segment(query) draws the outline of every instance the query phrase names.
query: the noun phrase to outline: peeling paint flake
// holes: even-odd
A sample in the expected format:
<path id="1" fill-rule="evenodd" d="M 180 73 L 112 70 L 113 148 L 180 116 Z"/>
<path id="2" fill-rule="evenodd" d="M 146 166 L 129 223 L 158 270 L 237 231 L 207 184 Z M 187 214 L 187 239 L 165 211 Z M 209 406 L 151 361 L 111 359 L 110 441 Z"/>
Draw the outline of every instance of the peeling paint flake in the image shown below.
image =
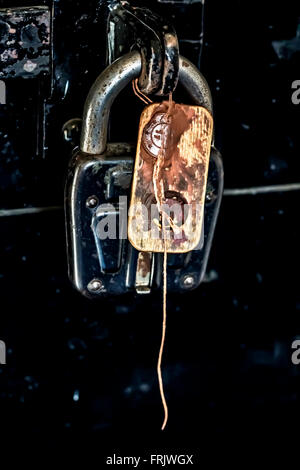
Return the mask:
<path id="1" fill-rule="evenodd" d="M 30 72 L 29 73 L 34 71 L 34 70 L 37 66 L 37 64 L 32 62 L 33 61 L 28 60 L 27 61 L 24 65 L 24 67 L 23 67 L 26 72 Z"/>

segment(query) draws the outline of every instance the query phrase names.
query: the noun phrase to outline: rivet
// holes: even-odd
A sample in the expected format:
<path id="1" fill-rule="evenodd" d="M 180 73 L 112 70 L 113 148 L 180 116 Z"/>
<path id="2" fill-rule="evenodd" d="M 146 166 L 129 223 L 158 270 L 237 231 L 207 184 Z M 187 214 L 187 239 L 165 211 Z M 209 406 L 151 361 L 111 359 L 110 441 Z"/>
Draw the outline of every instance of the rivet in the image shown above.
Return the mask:
<path id="1" fill-rule="evenodd" d="M 89 291 L 93 292 L 97 292 L 101 290 L 103 286 L 103 284 L 100 280 L 96 279 L 93 279 L 87 286 Z"/>
<path id="2" fill-rule="evenodd" d="M 95 208 L 98 204 L 99 203 L 98 198 L 94 195 L 88 198 L 86 202 L 86 206 L 89 208 Z"/>
<path id="3" fill-rule="evenodd" d="M 185 288 L 192 288 L 195 284 L 195 279 L 193 275 L 187 274 L 189 275 L 184 276 L 182 280 L 182 283 Z"/>

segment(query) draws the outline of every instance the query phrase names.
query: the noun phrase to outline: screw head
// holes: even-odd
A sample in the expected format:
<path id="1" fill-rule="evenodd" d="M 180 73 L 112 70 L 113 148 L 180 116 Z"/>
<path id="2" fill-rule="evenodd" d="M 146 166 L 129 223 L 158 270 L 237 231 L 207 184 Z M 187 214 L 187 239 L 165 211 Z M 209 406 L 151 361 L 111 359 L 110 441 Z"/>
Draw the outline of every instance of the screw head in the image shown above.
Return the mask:
<path id="1" fill-rule="evenodd" d="M 93 209 L 91 208 L 95 208 L 98 204 L 99 202 L 97 196 L 93 195 L 94 196 L 91 196 L 87 199 L 86 204 L 87 207 Z"/>
<path id="2" fill-rule="evenodd" d="M 195 283 L 195 279 L 193 275 L 189 274 L 188 274 L 183 277 L 182 282 L 183 286 L 188 289 L 194 287 Z"/>
<path id="3" fill-rule="evenodd" d="M 103 286 L 103 282 L 97 279 L 93 279 L 88 285 L 87 287 L 90 292 L 94 292 L 95 293 L 101 290 Z"/>

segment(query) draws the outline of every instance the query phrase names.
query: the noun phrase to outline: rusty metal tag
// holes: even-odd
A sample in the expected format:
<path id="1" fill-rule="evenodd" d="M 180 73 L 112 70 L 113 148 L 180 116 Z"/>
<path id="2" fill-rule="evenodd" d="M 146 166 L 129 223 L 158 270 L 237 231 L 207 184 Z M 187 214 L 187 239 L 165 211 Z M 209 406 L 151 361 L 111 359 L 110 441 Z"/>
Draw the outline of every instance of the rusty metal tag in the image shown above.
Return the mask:
<path id="1" fill-rule="evenodd" d="M 141 115 L 131 198 L 128 221 L 128 237 L 132 245 L 139 251 L 160 252 L 178 253 L 184 253 L 195 249 L 199 243 L 203 224 L 203 214 L 211 144 L 213 129 L 213 120 L 211 114 L 203 107 L 178 104 L 172 101 L 165 101 L 161 103 L 152 104 L 146 107 Z"/>

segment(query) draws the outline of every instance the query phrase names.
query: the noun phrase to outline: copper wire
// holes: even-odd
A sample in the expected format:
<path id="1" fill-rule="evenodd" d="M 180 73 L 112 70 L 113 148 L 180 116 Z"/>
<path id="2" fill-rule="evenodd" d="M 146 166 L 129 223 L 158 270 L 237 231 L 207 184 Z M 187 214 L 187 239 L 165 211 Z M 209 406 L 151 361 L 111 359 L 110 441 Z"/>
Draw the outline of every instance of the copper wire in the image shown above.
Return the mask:
<path id="1" fill-rule="evenodd" d="M 161 342 L 158 359 L 157 366 L 157 372 L 159 384 L 160 393 L 164 411 L 164 420 L 162 425 L 161 430 L 165 429 L 168 419 L 168 408 L 164 392 L 164 388 L 163 383 L 161 366 L 166 334 L 167 308 L 167 246 L 166 242 L 165 219 L 167 215 L 162 209 L 161 201 L 158 195 L 158 191 L 157 182 L 159 175 L 162 163 L 163 158 L 158 158 L 153 171 L 153 181 L 154 191 L 158 207 L 159 213 L 161 214 L 162 222 L 162 235 L 164 248 L 163 269 L 163 310 L 162 333 Z M 169 101 L 168 114 L 172 103 L 172 93 L 169 96 Z M 164 198 L 164 193 L 163 180 L 161 180 L 161 194 Z"/>
<path id="2" fill-rule="evenodd" d="M 164 226 L 164 222 L 162 220 L 163 232 L 164 249 L 163 268 L 163 312 L 162 333 L 161 342 L 157 366 L 157 370 L 159 385 L 160 393 L 164 411 L 164 420 L 162 425 L 161 430 L 165 429 L 168 419 L 168 408 L 164 392 L 161 367 L 162 358 L 164 347 L 166 332 L 167 307 L 166 305 L 167 301 L 167 250 L 166 243 Z"/>
<path id="3" fill-rule="evenodd" d="M 165 218 L 167 215 L 162 209 L 162 199 L 164 195 L 163 181 L 161 179 L 161 197 L 159 197 L 158 190 L 158 181 L 161 168 L 163 162 L 163 158 L 158 158 L 154 166 L 153 173 L 153 184 L 154 192 L 157 203 L 159 213 L 161 216 L 162 222 L 161 227 L 157 220 L 157 225 L 161 228 L 164 248 L 163 269 L 163 310 L 162 333 L 157 365 L 157 372 L 160 394 L 164 412 L 164 418 L 161 430 L 165 429 L 168 419 L 168 408 L 164 392 L 164 388 L 162 374 L 162 360 L 164 348 L 166 333 L 167 309 L 167 250 L 165 226 Z M 132 81 L 133 92 L 136 96 L 147 105 L 151 104 L 152 100 L 142 93 L 138 85 L 138 78 Z M 172 102 L 172 93 L 169 96 L 169 107 L 167 113 L 168 115 Z"/>
<path id="4" fill-rule="evenodd" d="M 152 103 L 152 100 L 139 89 L 138 83 L 138 79 L 134 79 L 133 81 L 132 79 L 132 85 L 134 94 L 147 105 Z"/>

